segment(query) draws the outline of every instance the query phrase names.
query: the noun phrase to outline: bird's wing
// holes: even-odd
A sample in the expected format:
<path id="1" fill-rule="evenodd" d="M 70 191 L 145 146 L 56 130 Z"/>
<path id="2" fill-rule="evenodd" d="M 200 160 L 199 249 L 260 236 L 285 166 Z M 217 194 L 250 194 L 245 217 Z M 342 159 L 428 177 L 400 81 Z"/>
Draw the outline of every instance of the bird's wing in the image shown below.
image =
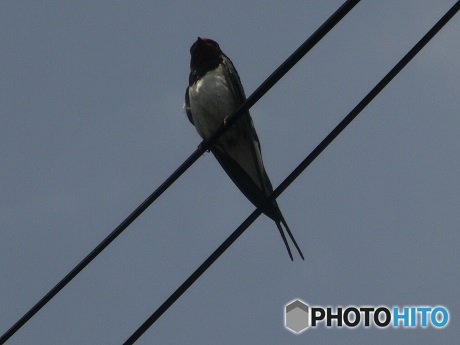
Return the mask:
<path id="1" fill-rule="evenodd" d="M 189 91 L 189 87 L 186 88 L 185 96 L 185 100 L 184 109 L 188 118 L 190 122 L 194 125 L 193 118 L 190 106 Z"/>
<path id="2" fill-rule="evenodd" d="M 252 163 L 250 169 L 253 170 L 251 175 L 256 179 L 254 188 L 259 188 L 265 197 L 269 195 L 272 191 L 272 186 L 264 168 L 261 151 L 260 143 L 251 117 L 248 111 L 238 121 L 236 125 L 241 132 L 242 130 L 242 135 L 246 140 L 246 146 L 244 148 Z M 240 106 L 246 99 L 246 97 L 241 82 L 240 78 L 230 59 L 224 55 L 222 62 L 224 66 L 225 77 L 234 97 L 236 106 Z M 222 156 L 220 162 L 224 159 Z M 227 152 L 223 151 L 224 155 Z"/>
<path id="3" fill-rule="evenodd" d="M 235 98 L 235 103 L 239 106 L 246 100 L 246 96 L 239 76 L 236 69 L 231 61 L 225 54 L 222 63 L 228 68 L 224 68 L 224 71 L 227 71 L 226 77 L 229 82 L 228 83 L 232 89 L 233 94 Z M 243 118 L 245 123 L 245 127 L 249 134 L 255 142 L 259 151 L 261 150 L 259 140 L 253 124 L 252 118 L 250 116 L 248 111 Z"/>
<path id="4" fill-rule="evenodd" d="M 259 206 L 265 201 L 266 197 L 272 193 L 273 189 L 270 181 L 263 164 L 260 143 L 251 118 L 248 111 L 241 119 L 241 126 L 246 135 L 249 139 L 249 147 L 254 165 L 262 190 L 258 187 L 247 173 L 234 161 L 224 153 L 217 149 L 212 150 L 214 154 L 227 173 L 243 193 L 255 206 Z M 275 221 L 291 260 L 294 260 L 281 225 L 283 224 L 289 236 L 293 242 L 302 259 L 304 259 L 303 255 L 275 200 L 262 211 L 269 217 Z M 226 76 L 232 89 L 235 98 L 235 102 L 239 107 L 246 99 L 246 97 L 239 76 L 230 59 L 224 55 L 223 64 L 228 66 L 223 70 L 228 72 Z"/>
<path id="5" fill-rule="evenodd" d="M 256 206 L 260 206 L 266 200 L 267 196 L 239 164 L 228 155 L 217 147 L 212 147 L 211 151 L 227 174 L 244 195 L 248 198 L 248 200 Z M 269 206 L 264 212 L 268 216 L 274 220 L 278 218 L 278 216 L 274 203 L 273 206 Z"/>

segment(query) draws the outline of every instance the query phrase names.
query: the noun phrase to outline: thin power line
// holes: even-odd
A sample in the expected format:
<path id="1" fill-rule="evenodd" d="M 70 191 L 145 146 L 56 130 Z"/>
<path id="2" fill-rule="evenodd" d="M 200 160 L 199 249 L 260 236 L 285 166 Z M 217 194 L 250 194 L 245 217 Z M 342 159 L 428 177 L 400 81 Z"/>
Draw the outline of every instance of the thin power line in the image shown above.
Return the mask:
<path id="1" fill-rule="evenodd" d="M 260 85 L 254 92 L 218 130 L 206 140 L 202 141 L 197 149 L 137 208 L 94 249 L 57 284 L 36 304 L 9 329 L 0 339 L 0 344 L 3 344 L 27 322 L 74 278 L 136 219 L 194 163 L 219 137 L 247 111 L 275 84 L 310 50 L 360 1 L 358 0 L 348 0 L 317 30 Z"/>
<path id="2" fill-rule="evenodd" d="M 283 193 L 286 189 L 321 153 L 358 115 L 421 50 L 442 28 L 460 9 L 460 0 L 432 27 L 432 28 L 391 70 L 358 104 L 326 137 L 293 171 L 275 190 L 267 199 L 264 204 L 257 208 L 252 213 L 206 260 L 144 323 L 139 327 L 123 345 L 132 345 L 152 325 L 160 318 L 162 314 L 168 310 L 177 300 L 239 237 L 261 214 L 264 207 Z"/>

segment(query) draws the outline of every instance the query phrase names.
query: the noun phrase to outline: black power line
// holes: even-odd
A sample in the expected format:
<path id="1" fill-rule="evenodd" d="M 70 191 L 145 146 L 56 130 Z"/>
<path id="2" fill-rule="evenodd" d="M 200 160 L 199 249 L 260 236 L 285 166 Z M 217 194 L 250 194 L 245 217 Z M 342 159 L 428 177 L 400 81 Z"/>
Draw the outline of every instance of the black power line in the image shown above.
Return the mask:
<path id="1" fill-rule="evenodd" d="M 137 208 L 94 249 L 39 301 L 6 332 L 0 337 L 0 344 L 3 344 L 26 323 L 45 305 L 69 283 L 74 278 L 136 219 L 194 163 L 220 136 L 246 112 L 275 84 L 345 16 L 360 0 L 348 0 L 317 30 L 258 87 L 253 93 L 222 126 L 219 127 L 216 132 L 207 139 L 202 141 L 197 149 Z"/>
<path id="2" fill-rule="evenodd" d="M 206 260 L 146 321 L 137 329 L 123 345 L 132 345 L 152 325 L 160 318 L 162 314 L 168 310 L 178 299 L 239 237 L 261 214 L 263 209 L 273 200 L 283 193 L 286 189 L 321 153 L 357 116 L 421 50 L 443 27 L 460 9 L 460 0 L 430 29 L 430 30 L 391 70 L 323 140 L 293 171 L 275 190 L 267 199 L 264 204 L 254 210 L 253 212 Z"/>

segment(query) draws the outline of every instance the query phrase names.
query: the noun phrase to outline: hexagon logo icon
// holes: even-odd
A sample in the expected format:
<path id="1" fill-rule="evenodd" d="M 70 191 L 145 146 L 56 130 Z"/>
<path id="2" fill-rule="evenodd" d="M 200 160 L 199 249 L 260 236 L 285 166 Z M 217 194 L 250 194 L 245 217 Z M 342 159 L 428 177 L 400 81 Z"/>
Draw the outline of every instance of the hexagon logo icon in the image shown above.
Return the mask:
<path id="1" fill-rule="evenodd" d="M 305 331 L 308 327 L 308 322 L 309 306 L 301 301 L 299 300 L 295 300 L 285 306 L 285 327 L 289 330 L 297 334 Z"/>

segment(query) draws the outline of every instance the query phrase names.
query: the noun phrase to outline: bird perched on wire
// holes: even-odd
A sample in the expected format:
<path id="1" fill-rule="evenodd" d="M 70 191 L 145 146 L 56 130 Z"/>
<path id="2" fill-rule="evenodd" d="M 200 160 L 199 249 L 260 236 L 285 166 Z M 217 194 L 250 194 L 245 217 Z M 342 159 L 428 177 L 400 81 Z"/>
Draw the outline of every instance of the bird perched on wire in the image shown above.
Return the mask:
<path id="1" fill-rule="evenodd" d="M 185 109 L 188 118 L 203 139 L 208 138 L 246 99 L 244 91 L 238 74 L 230 59 L 224 54 L 217 43 L 213 40 L 199 37 L 190 48 L 191 57 L 189 83 L 185 96 Z M 210 149 L 225 171 L 245 196 L 257 207 L 261 206 L 266 199 L 273 191 L 272 185 L 264 168 L 259 141 L 250 115 L 247 111 L 239 120 L 224 133 Z M 303 259 L 305 259 L 289 228 L 275 200 L 273 200 L 262 212 L 275 222 L 281 235 L 291 260 L 293 257 L 282 226 L 282 224 Z"/>

